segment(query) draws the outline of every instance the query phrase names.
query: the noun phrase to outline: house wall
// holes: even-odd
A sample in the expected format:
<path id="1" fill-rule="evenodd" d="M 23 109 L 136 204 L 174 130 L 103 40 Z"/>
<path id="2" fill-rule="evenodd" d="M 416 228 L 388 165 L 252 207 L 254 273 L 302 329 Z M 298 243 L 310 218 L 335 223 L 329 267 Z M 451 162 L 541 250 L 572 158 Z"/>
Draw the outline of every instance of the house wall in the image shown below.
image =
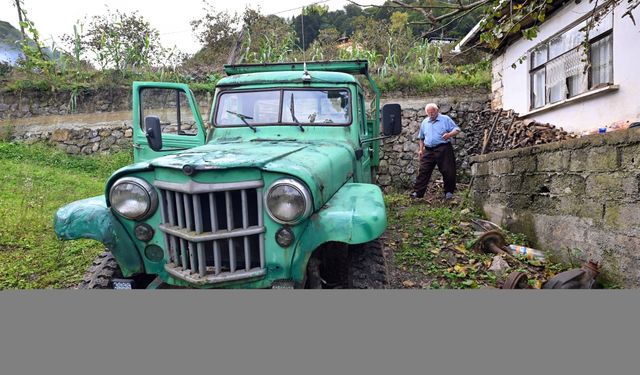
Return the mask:
<path id="1" fill-rule="evenodd" d="M 526 234 L 533 243 L 533 247 L 550 252 L 563 261 L 578 264 L 587 260 L 597 261 L 608 278 L 627 287 L 640 287 L 640 129 L 628 129 L 601 135 L 599 134 L 561 142 L 488 154 L 471 158 L 471 171 L 475 179 L 472 188 L 472 196 L 478 207 L 482 209 L 490 220 L 512 231 Z"/>
<path id="2" fill-rule="evenodd" d="M 621 18 L 627 3 L 622 3 L 614 12 L 613 39 L 613 76 L 615 85 L 619 85 L 619 89 L 584 98 L 561 107 L 529 115 L 530 109 L 530 93 L 529 60 L 519 64 L 517 60 L 533 47 L 579 19 L 593 9 L 593 3 L 583 0 L 580 4 L 571 3 L 559 10 L 542 25 L 537 38 L 532 41 L 521 38 L 507 48 L 504 54 L 496 58 L 493 65 L 494 75 L 501 78 L 501 85 L 494 84 L 494 108 L 501 106 L 506 109 L 512 109 L 524 117 L 532 118 L 539 122 L 552 124 L 563 127 L 566 131 L 581 132 L 609 125 L 617 121 L 640 121 L 640 74 L 638 74 L 638 64 L 640 60 L 640 25 L 635 26 L 629 17 Z M 640 9 L 636 9 L 633 14 L 636 19 L 640 19 Z M 517 64 L 515 69 L 511 67 L 513 63 Z"/>

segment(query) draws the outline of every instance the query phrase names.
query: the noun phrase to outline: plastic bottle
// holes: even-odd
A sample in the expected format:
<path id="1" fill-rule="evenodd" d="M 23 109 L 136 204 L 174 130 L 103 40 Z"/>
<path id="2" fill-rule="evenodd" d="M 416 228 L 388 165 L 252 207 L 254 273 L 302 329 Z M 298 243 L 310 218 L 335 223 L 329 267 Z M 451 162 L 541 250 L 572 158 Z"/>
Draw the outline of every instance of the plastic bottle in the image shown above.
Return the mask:
<path id="1" fill-rule="evenodd" d="M 509 247 L 513 255 L 518 255 L 526 257 L 528 259 L 532 260 L 534 259 L 544 263 L 545 259 L 545 255 L 542 251 L 535 249 L 519 245 L 515 245 L 511 244 Z"/>

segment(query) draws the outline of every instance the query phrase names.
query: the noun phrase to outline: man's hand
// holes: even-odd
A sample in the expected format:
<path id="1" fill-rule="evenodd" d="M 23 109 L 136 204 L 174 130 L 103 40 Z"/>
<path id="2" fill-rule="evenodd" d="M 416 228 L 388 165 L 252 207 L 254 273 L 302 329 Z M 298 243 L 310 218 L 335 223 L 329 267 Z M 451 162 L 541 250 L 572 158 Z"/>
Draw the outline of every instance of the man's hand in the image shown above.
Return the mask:
<path id="1" fill-rule="evenodd" d="M 424 148 L 421 144 L 418 148 L 418 154 L 420 158 L 421 158 L 424 152 Z"/>
<path id="2" fill-rule="evenodd" d="M 445 140 L 447 140 L 453 137 L 459 133 L 459 131 L 454 129 L 452 132 L 444 133 L 442 137 Z"/>

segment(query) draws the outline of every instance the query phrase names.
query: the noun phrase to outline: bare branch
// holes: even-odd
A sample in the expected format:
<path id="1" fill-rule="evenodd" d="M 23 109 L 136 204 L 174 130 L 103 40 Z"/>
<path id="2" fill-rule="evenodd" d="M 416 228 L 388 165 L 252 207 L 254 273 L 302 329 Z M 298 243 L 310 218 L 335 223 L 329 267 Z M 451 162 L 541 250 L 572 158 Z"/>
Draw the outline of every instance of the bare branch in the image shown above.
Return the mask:
<path id="1" fill-rule="evenodd" d="M 427 11 L 426 9 L 422 8 L 418 8 L 408 4 L 407 4 L 397 0 L 392 2 L 395 3 L 399 5 L 404 8 L 413 9 L 420 12 L 421 13 L 429 20 L 435 23 L 435 16 L 434 18 L 433 13 L 431 10 Z"/>
<path id="2" fill-rule="evenodd" d="M 447 4 L 431 5 L 426 6 L 414 5 L 410 5 L 406 4 L 411 8 L 418 10 L 419 9 L 456 9 L 460 8 L 460 5 L 451 5 Z M 399 9 L 403 8 L 407 8 L 407 6 L 395 5 L 387 5 L 365 4 L 361 4 L 351 0 L 346 0 L 353 4 L 363 8 L 367 7 L 382 8 L 395 8 Z M 460 2 L 462 0 L 457 0 Z M 396 1 L 393 2 L 397 3 Z"/>
<path id="3" fill-rule="evenodd" d="M 473 11 L 473 9 L 471 9 L 464 12 L 462 13 L 457 16 L 453 17 L 450 21 L 437 28 L 426 31 L 421 34 L 421 38 L 424 38 L 429 35 L 435 33 L 444 29 L 454 22 L 455 22 L 463 18 Z"/>
<path id="4" fill-rule="evenodd" d="M 627 8 L 627 11 L 624 13 L 623 14 L 621 18 L 626 17 L 624 16 L 629 16 L 635 26 L 636 24 L 634 17 L 632 13 L 640 4 L 640 0 L 632 0 L 634 1 L 629 1 L 629 4 Z"/>

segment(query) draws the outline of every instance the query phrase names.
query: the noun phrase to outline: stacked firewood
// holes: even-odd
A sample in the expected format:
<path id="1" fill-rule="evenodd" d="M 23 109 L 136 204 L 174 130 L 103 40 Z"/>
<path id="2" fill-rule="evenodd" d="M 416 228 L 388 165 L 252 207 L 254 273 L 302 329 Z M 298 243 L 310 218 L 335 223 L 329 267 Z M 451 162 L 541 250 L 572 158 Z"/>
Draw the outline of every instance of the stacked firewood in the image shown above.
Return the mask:
<path id="1" fill-rule="evenodd" d="M 549 124 L 538 123 L 531 119 L 518 119 L 518 114 L 511 110 L 505 111 L 501 109 L 493 111 L 489 121 L 483 124 L 483 135 L 476 151 L 479 154 L 531 146 L 564 140 L 578 137 L 578 135 L 565 131 L 561 128 L 557 128 L 553 125 Z"/>

